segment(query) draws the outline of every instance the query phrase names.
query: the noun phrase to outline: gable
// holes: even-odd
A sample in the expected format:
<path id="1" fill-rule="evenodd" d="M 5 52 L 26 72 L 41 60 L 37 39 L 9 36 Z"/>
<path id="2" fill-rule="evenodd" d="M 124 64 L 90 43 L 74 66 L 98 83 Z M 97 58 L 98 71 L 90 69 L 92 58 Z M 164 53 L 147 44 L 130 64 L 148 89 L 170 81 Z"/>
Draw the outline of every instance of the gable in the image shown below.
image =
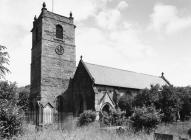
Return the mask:
<path id="1" fill-rule="evenodd" d="M 89 79 L 92 83 L 93 79 L 86 66 L 83 62 L 82 60 L 81 60 L 78 65 L 75 72 L 73 79 L 75 81 L 79 81 L 77 80 L 82 81 L 85 79 L 87 80 L 87 78 L 89 82 Z"/>
<path id="2" fill-rule="evenodd" d="M 113 101 L 110 96 L 109 96 L 107 92 L 104 93 L 104 94 L 98 102 L 96 106 L 96 111 L 100 111 L 103 107 L 105 104 L 110 104 L 113 109 L 115 106 L 114 102 Z"/>

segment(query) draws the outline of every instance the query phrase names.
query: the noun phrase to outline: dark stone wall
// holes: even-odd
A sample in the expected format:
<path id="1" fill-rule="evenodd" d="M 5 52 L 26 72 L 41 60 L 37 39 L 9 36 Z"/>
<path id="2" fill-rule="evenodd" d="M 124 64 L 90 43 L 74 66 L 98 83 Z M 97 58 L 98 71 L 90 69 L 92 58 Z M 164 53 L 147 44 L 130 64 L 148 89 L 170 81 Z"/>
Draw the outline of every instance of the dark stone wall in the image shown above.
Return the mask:
<path id="1" fill-rule="evenodd" d="M 93 88 L 93 81 L 86 70 L 83 64 L 82 60 L 81 59 L 78 66 L 73 79 L 73 104 L 74 104 L 73 108 L 73 112 L 75 116 L 77 116 L 85 110 L 95 110 L 95 105 L 94 107 L 95 101 L 95 94 Z"/>
<path id="2" fill-rule="evenodd" d="M 40 97 L 40 91 L 41 75 L 41 60 L 42 44 L 42 39 L 41 41 L 42 33 L 42 18 L 39 18 L 33 22 L 33 28 L 31 32 L 32 32 L 32 41 L 31 58 L 31 84 L 30 95 L 31 99 L 38 98 Z"/>

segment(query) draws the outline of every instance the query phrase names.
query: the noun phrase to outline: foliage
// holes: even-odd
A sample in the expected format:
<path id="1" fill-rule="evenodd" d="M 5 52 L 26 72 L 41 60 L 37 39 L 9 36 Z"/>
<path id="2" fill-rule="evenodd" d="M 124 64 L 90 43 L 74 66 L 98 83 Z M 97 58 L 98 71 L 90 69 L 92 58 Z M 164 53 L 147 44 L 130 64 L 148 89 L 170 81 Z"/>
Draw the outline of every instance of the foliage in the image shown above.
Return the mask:
<path id="1" fill-rule="evenodd" d="M 83 111 L 85 112 L 81 113 L 79 118 L 77 122 L 77 126 L 81 126 L 88 125 L 90 123 L 94 122 L 96 118 L 96 112 L 90 110 L 86 110 L 88 111 Z"/>
<path id="2" fill-rule="evenodd" d="M 1 46 L 0 44 L 0 79 L 4 78 L 5 74 L 9 72 L 10 72 L 8 68 L 5 66 L 9 64 L 9 56 L 7 51 L 6 50 L 5 52 L 6 48 L 5 46 Z"/>
<path id="3" fill-rule="evenodd" d="M 133 104 L 135 107 L 139 107 L 148 106 L 154 105 L 156 109 L 159 109 L 164 115 L 162 119 L 162 121 L 167 122 L 171 122 L 176 120 L 179 119 L 178 113 L 181 112 L 182 108 L 186 109 L 187 108 L 182 106 L 184 105 L 187 106 L 186 100 L 187 99 L 183 98 L 185 94 L 181 93 L 180 95 L 180 90 L 177 90 L 175 87 L 169 86 L 166 85 L 161 87 L 157 85 L 153 86 L 150 87 L 152 88 L 143 90 L 138 94 L 137 94 L 133 102 Z M 181 100 L 180 96 L 181 94 L 182 98 Z M 184 110 L 183 112 L 185 112 Z"/>
<path id="4" fill-rule="evenodd" d="M 187 86 L 189 87 L 178 87 L 175 89 L 178 95 L 178 96 L 180 99 L 182 103 L 182 107 L 180 111 L 180 119 L 183 120 L 187 120 L 191 114 L 191 87 Z"/>
<path id="5" fill-rule="evenodd" d="M 22 132 L 22 127 L 23 115 L 22 111 L 17 105 L 17 101 L 16 90 L 17 88 L 15 83 L 10 83 L 6 81 L 2 82 L 0 82 L 0 137 L 4 137 L 8 138 L 18 134 Z"/>
<path id="6" fill-rule="evenodd" d="M 103 124 L 110 126 L 118 126 L 125 125 L 127 122 L 126 113 L 124 111 L 116 110 L 111 110 L 111 112 L 107 115 L 101 116 L 101 120 Z"/>
<path id="7" fill-rule="evenodd" d="M 151 107 L 142 107 L 136 108 L 135 107 L 134 112 L 130 119 L 132 122 L 132 126 L 135 132 L 141 131 L 143 130 L 148 133 L 149 133 L 153 130 L 156 129 L 158 124 L 160 123 L 161 119 L 161 114 L 157 111 L 156 110 L 154 107 L 150 106 Z"/>
<path id="8" fill-rule="evenodd" d="M 159 101 L 161 112 L 165 114 L 164 115 L 162 119 L 162 121 L 167 122 L 171 122 L 176 120 L 177 119 L 177 115 L 181 109 L 182 103 L 179 97 L 178 96 L 177 92 L 176 92 L 174 87 L 168 86 L 164 86 L 163 85 L 162 90 L 160 93 L 160 97 Z"/>
<path id="9" fill-rule="evenodd" d="M 22 108 L 25 113 L 28 111 L 29 105 L 29 100 L 30 90 L 30 86 L 26 86 L 22 88 L 19 88 L 18 95 L 19 93 L 19 97 L 18 100 L 17 105 Z"/>
<path id="10" fill-rule="evenodd" d="M 23 129 L 22 127 L 23 119 L 23 115 L 22 110 L 19 109 L 14 103 L 10 102 L 6 103 L 4 102 L 5 103 L 1 104 L 0 109 L 0 137 L 5 138 L 10 138 L 15 135 L 21 134 Z"/>
<path id="11" fill-rule="evenodd" d="M 132 104 L 133 100 L 132 95 L 127 95 L 125 94 L 119 98 L 118 105 L 121 110 L 126 112 L 126 117 L 133 115 L 132 114 L 132 109 L 133 111 Z"/>
<path id="12" fill-rule="evenodd" d="M 159 100 L 159 96 L 161 88 L 159 85 L 151 85 L 151 88 L 150 89 L 146 88 L 142 90 L 141 91 L 141 92 L 136 95 L 133 102 L 133 106 L 140 107 L 146 106 L 150 106 L 154 104 L 157 108 L 159 106 L 158 103 Z"/>
<path id="13" fill-rule="evenodd" d="M 16 92 L 17 86 L 16 88 L 16 83 L 10 83 L 7 81 L 1 81 L 0 84 L 0 100 L 4 100 L 8 101 L 12 100 L 16 101 Z"/>

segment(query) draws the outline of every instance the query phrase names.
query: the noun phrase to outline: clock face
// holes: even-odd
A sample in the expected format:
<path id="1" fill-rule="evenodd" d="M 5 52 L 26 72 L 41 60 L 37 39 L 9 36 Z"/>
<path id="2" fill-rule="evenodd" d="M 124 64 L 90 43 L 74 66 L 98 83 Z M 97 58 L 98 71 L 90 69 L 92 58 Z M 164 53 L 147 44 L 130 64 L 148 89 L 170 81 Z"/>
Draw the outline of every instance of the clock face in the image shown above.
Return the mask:
<path id="1" fill-rule="evenodd" d="M 64 49 L 63 46 L 60 45 L 55 48 L 55 52 L 59 55 L 62 55 L 64 53 Z"/>

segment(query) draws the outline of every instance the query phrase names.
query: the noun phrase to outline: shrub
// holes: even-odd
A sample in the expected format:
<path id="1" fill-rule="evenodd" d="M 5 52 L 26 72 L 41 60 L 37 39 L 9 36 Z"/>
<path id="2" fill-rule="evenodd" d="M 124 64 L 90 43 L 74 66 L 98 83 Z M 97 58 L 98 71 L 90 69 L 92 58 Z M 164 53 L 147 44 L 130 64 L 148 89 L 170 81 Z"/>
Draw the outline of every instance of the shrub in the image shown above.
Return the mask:
<path id="1" fill-rule="evenodd" d="M 105 116 L 102 116 L 102 123 L 105 125 L 114 126 L 118 126 L 125 125 L 127 121 L 127 119 L 125 115 L 127 114 L 123 111 L 117 110 L 112 110 L 109 115 Z"/>
<path id="2" fill-rule="evenodd" d="M 182 103 L 174 87 L 168 86 L 164 86 L 163 85 L 162 90 L 160 93 L 160 97 L 159 102 L 161 111 L 164 115 L 162 119 L 163 122 L 172 122 L 176 120 L 177 119 L 177 115 L 180 110 L 181 110 L 182 104 Z"/>
<path id="3" fill-rule="evenodd" d="M 182 108 L 182 106 L 183 102 L 179 96 L 179 93 L 175 90 L 176 88 L 171 86 L 167 86 L 167 85 L 161 87 L 158 85 L 154 85 L 156 86 L 151 86 L 151 88 L 142 90 L 139 94 L 136 95 L 134 99 L 133 104 L 136 107 L 150 106 L 152 105 L 156 107 L 154 108 L 161 110 L 162 113 L 164 114 L 162 120 L 164 122 L 172 122 L 178 119 L 179 119 L 179 117 L 178 115 Z"/>
<path id="4" fill-rule="evenodd" d="M 155 129 L 157 128 L 157 126 L 160 122 L 161 115 L 157 112 L 155 108 L 151 106 L 152 107 L 147 107 L 135 108 L 134 111 L 133 115 L 130 118 L 130 119 L 132 122 L 132 126 L 134 130 L 134 132 L 142 131 L 143 130 L 147 133 L 149 133 Z"/>
<path id="5" fill-rule="evenodd" d="M 90 123 L 95 121 L 96 117 L 96 112 L 90 110 L 86 110 L 88 111 L 83 111 L 85 112 L 81 113 L 79 118 L 77 122 L 77 126 L 81 126 L 88 125 Z"/>
<path id="6" fill-rule="evenodd" d="M 146 88 L 140 91 L 140 93 L 138 93 L 135 97 L 133 101 L 133 106 L 140 107 L 147 106 L 151 106 L 152 104 L 156 106 L 154 107 L 158 107 L 159 101 L 159 95 L 161 88 L 159 85 L 151 85 L 151 88 L 149 89 Z"/>
<path id="7" fill-rule="evenodd" d="M 20 109 L 17 105 L 17 101 L 16 90 L 17 88 L 15 83 L 10 83 L 6 81 L 2 81 L 1 83 L 0 81 L 0 137 L 6 138 L 10 138 L 14 135 L 20 134 L 22 131 L 23 114 L 22 109 Z"/>
<path id="8" fill-rule="evenodd" d="M 16 83 L 12 83 L 7 81 L 0 81 L 0 99 L 3 100 L 7 100 L 7 101 L 11 100 L 15 102 L 16 102 L 16 90 L 17 88 Z"/>
<path id="9" fill-rule="evenodd" d="M 15 105 L 9 102 L 10 103 L 5 103 L 1 104 L 0 109 L 0 137 L 5 138 L 10 138 L 15 135 L 21 134 L 23 129 L 22 125 L 23 121 L 23 114 L 19 108 Z"/>
<path id="10" fill-rule="evenodd" d="M 133 99 L 132 95 L 125 95 L 127 94 L 123 95 L 123 96 L 119 98 L 118 105 L 118 106 L 121 110 L 126 112 L 126 117 L 128 117 L 132 115 L 132 105 Z"/>
<path id="11" fill-rule="evenodd" d="M 180 119 L 183 120 L 188 120 L 189 116 L 191 116 L 191 87 L 187 86 L 189 87 L 176 87 L 175 89 L 182 103 L 182 106 L 180 112 Z"/>
<path id="12" fill-rule="evenodd" d="M 17 106 L 21 107 L 24 112 L 27 113 L 27 112 L 29 108 L 29 101 L 30 89 L 27 89 L 25 86 L 24 88 L 20 90 L 18 95 L 19 95 L 18 101 L 17 102 Z"/>

